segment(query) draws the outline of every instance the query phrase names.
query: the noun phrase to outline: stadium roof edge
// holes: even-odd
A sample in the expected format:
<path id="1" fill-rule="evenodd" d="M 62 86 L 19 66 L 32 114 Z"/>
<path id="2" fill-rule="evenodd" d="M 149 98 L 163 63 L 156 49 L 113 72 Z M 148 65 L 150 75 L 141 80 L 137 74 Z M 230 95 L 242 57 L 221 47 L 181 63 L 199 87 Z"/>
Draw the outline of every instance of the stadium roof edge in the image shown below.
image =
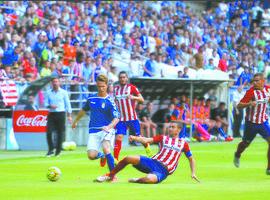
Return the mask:
<path id="1" fill-rule="evenodd" d="M 130 78 L 130 82 L 138 87 L 145 99 L 152 100 L 164 100 L 173 97 L 177 97 L 183 94 L 190 96 L 202 96 L 211 89 L 216 89 L 220 85 L 224 83 L 228 84 L 234 81 L 230 79 L 228 80 L 217 80 L 207 79 L 209 80 L 201 79 L 177 79 L 155 78 L 151 78 L 145 77 L 147 78 Z"/>

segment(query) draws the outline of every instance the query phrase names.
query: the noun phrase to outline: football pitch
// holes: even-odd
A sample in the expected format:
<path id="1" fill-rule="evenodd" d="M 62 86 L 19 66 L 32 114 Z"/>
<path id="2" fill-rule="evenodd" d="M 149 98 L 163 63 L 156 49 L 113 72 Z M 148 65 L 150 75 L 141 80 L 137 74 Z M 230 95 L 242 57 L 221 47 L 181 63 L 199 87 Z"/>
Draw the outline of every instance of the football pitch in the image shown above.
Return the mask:
<path id="1" fill-rule="evenodd" d="M 194 157 L 196 161 L 197 171 L 197 175 L 201 182 L 200 184 L 191 179 L 189 165 L 188 161 L 182 153 L 177 170 L 160 184 L 150 185 L 135 184 L 127 182 L 128 178 L 139 177 L 144 175 L 137 171 L 131 166 L 129 166 L 118 174 L 118 181 L 115 183 L 94 183 L 93 181 L 97 176 L 102 175 L 107 172 L 107 168 L 99 168 L 99 160 L 93 161 L 89 161 L 86 156 L 85 147 L 79 147 L 75 151 L 63 152 L 59 158 L 54 157 L 48 158 L 44 157 L 46 151 L 0 151 L 0 199 L 5 200 L 30 200 L 34 199 L 43 200 L 53 199 L 57 200 L 70 199 L 82 200 L 86 199 L 93 200 L 97 199 L 104 200 L 118 200 L 122 199 L 131 200 L 147 199 L 150 200 L 161 199 L 178 200 L 187 199 L 191 200 L 195 199 L 206 200 L 211 199 L 220 200 L 224 199 L 228 200 L 269 199 L 270 176 L 265 175 L 267 143 L 260 138 L 256 138 L 252 144 L 242 156 L 240 168 L 235 168 L 232 162 L 233 158 L 233 153 L 239 140 L 236 140 L 230 143 L 221 142 L 201 143 L 191 143 L 190 146 Z M 62 176 L 60 180 L 56 182 L 51 182 L 47 180 L 46 175 L 47 169 L 51 166 L 56 166 L 60 168 L 62 172 Z M 127 147 L 122 150 L 121 158 L 125 155 L 130 155 L 145 154 L 143 147 Z M 152 146 L 153 151 L 157 150 L 157 146 Z"/>

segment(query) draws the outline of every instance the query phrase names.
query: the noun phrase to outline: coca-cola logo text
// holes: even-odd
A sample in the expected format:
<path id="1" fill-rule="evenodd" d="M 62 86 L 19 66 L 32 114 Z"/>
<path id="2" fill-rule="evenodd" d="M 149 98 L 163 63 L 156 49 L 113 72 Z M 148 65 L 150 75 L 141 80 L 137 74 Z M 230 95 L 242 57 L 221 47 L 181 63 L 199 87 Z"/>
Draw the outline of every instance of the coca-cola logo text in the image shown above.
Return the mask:
<path id="1" fill-rule="evenodd" d="M 25 115 L 22 115 L 17 119 L 16 124 L 18 126 L 38 126 L 38 127 L 42 126 L 46 126 L 47 124 L 47 116 L 39 115 L 34 116 L 36 117 L 25 117 Z"/>

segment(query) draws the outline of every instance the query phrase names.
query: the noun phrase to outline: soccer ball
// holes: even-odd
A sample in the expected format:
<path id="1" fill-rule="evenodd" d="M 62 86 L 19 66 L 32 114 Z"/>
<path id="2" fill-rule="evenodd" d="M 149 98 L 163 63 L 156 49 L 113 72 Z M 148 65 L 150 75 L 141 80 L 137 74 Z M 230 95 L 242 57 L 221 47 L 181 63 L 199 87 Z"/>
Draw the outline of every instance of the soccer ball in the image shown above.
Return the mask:
<path id="1" fill-rule="evenodd" d="M 69 150 L 75 150 L 76 148 L 76 143 L 74 141 L 70 141 L 72 142 L 69 142 Z"/>
<path id="2" fill-rule="evenodd" d="M 69 142 L 63 142 L 62 145 L 63 150 L 68 151 L 69 149 Z"/>
<path id="3" fill-rule="evenodd" d="M 53 167 L 55 166 L 49 168 L 47 173 L 47 177 L 49 180 L 54 182 L 60 179 L 61 175 L 61 172 L 59 168 L 57 167 Z"/>
<path id="4" fill-rule="evenodd" d="M 69 142 L 65 141 L 67 142 L 63 142 L 62 145 L 63 150 L 68 151 L 75 150 L 76 148 L 76 143 L 72 141 Z"/>

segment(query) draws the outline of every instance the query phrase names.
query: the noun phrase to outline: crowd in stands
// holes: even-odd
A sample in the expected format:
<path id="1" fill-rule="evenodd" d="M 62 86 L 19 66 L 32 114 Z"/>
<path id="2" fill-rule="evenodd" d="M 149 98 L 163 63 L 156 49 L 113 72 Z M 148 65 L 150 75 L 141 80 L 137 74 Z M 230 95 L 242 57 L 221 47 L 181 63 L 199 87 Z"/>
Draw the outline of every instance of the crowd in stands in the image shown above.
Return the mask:
<path id="1" fill-rule="evenodd" d="M 123 48 L 125 54 L 131 57 L 129 76 L 163 77 L 162 67 L 166 64 L 176 67 L 185 66 L 178 70 L 177 78 L 189 78 L 192 69 L 199 70 L 219 70 L 228 73 L 230 77 L 235 80 L 235 85 L 249 84 L 253 73 L 262 72 L 270 79 L 269 73 L 270 49 L 270 10 L 263 7 L 261 1 L 255 0 L 236 0 L 229 3 L 221 2 L 209 7 L 200 13 L 194 11 L 185 3 L 181 1 L 153 1 L 147 2 L 131 1 L 86 1 L 82 2 L 62 1 L 2 1 L 0 5 L 0 79 L 10 79 L 23 82 L 31 82 L 41 77 L 53 75 L 63 76 L 72 83 L 69 89 L 77 92 L 81 86 L 80 92 L 88 89 L 87 84 L 94 84 L 97 76 L 101 73 L 107 74 L 111 83 L 118 81 L 117 66 L 113 65 L 113 47 Z M 147 134 L 151 131 L 155 133 L 156 125 L 152 123 L 145 123 Z M 149 111 L 144 113 L 142 122 L 149 119 Z M 149 58 L 142 64 L 142 57 Z M 74 94 L 70 99 L 76 99 L 78 95 Z"/>
<path id="2" fill-rule="evenodd" d="M 103 73 L 108 74 L 111 81 L 117 81 L 117 66 L 113 66 L 112 51 L 113 45 L 126 49 L 131 55 L 131 59 L 136 61 L 141 55 L 149 58 L 142 66 L 133 62 L 130 73 L 134 76 L 162 76 L 162 63 L 174 66 L 186 66 L 185 70 L 178 72 L 178 78 L 188 78 L 188 68 L 211 70 L 217 69 L 228 73 L 236 84 L 248 83 L 253 73 L 258 72 L 266 72 L 269 66 L 270 50 L 270 35 L 269 26 L 270 14 L 269 9 L 264 9 L 260 1 L 236 0 L 229 3 L 220 2 L 216 7 L 210 7 L 201 13 L 196 13 L 181 1 L 159 1 L 149 2 L 127 1 L 88 1 L 77 3 L 69 1 L 2 1 L 0 12 L 0 58 L 2 67 L 0 77 L 7 77 L 19 81 L 26 81 L 30 82 L 40 77 L 51 75 L 67 75 L 68 79 L 74 82 L 94 83 L 98 74 Z"/>

